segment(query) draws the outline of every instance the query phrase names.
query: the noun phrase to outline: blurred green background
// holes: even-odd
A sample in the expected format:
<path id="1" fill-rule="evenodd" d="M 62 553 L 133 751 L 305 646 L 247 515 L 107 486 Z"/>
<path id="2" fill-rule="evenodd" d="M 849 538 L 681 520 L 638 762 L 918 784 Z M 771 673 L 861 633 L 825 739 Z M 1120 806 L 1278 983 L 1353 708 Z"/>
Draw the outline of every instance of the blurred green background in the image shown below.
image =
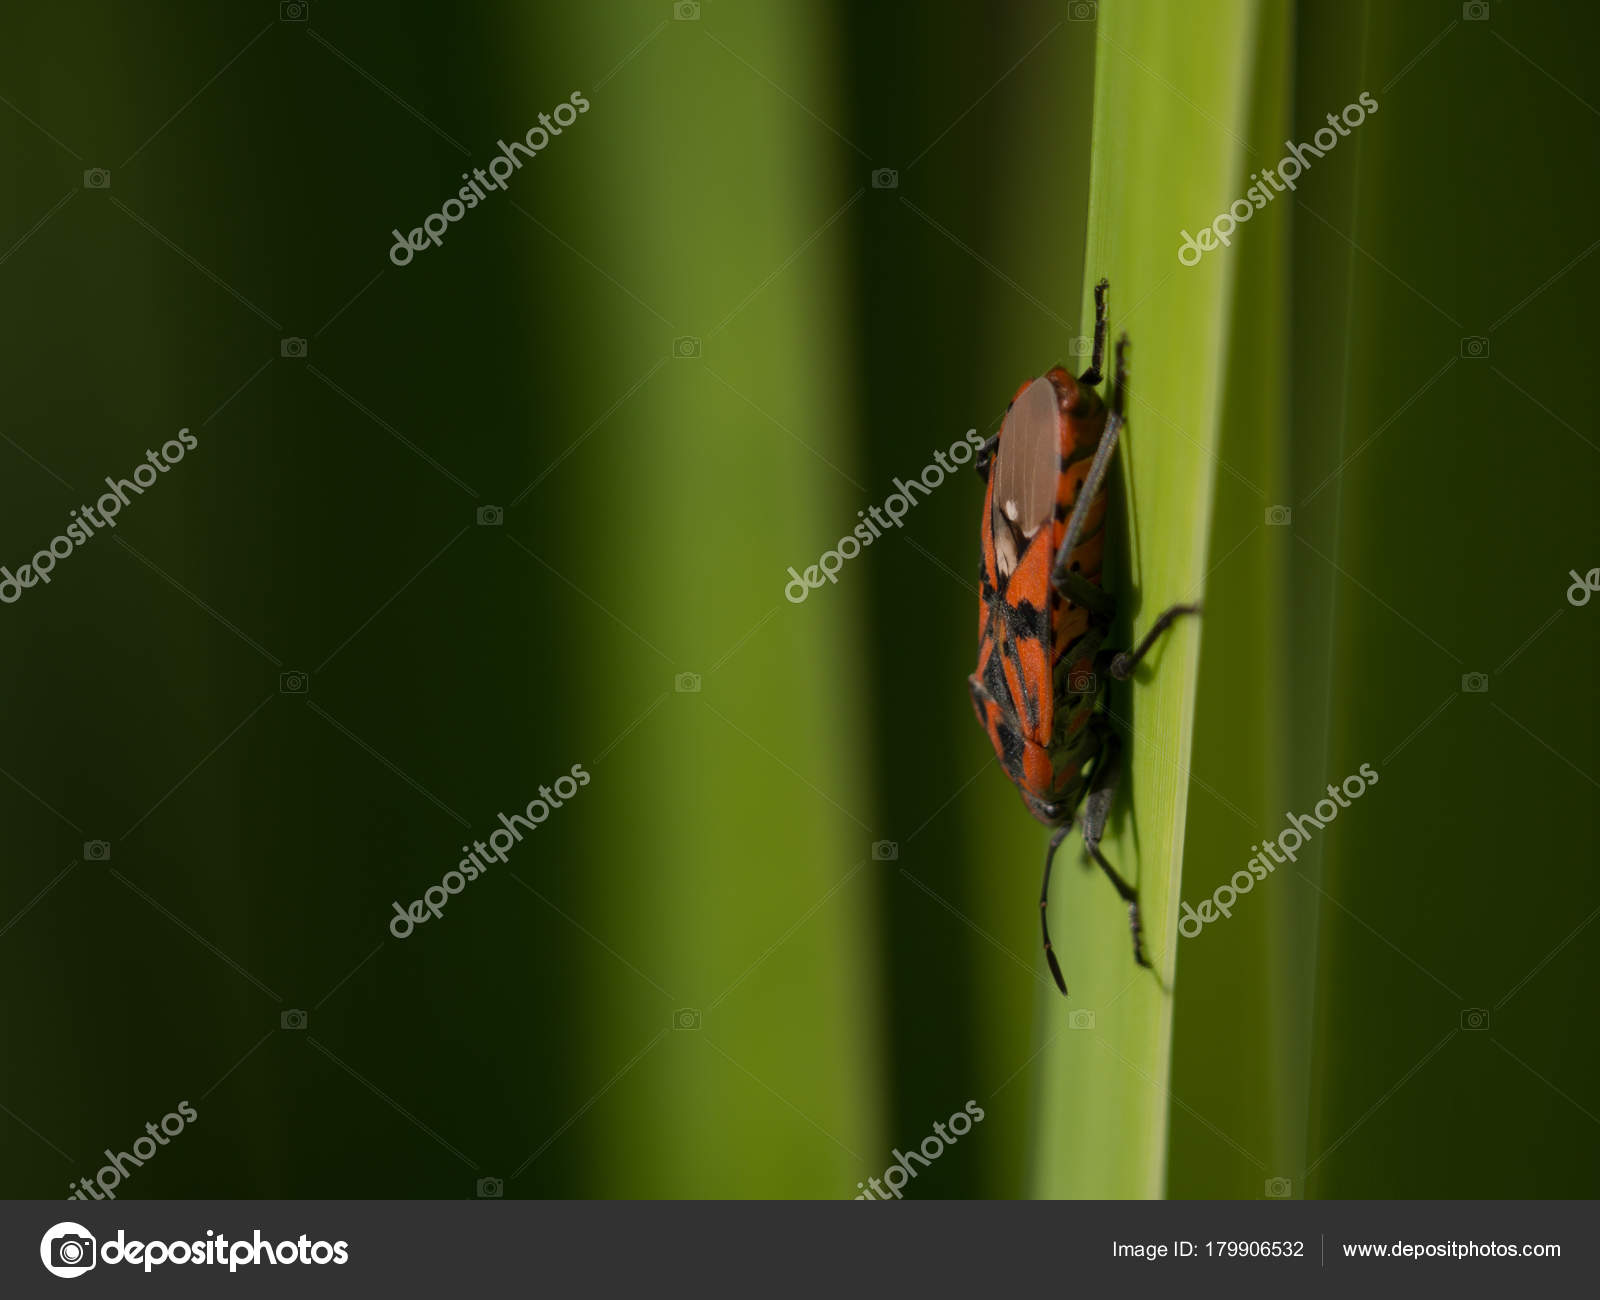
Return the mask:
<path id="1" fill-rule="evenodd" d="M 250 4 L 64 4 L 10 10 L 0 42 L 0 562 L 13 570 L 180 427 L 200 445 L 40 586 L 0 608 L 7 723 L 0 737 L 0 1171 L 6 1196 L 59 1197 L 186 1099 L 199 1118 L 117 1192 L 136 1197 L 849 1197 L 972 1100 L 986 1116 L 910 1184 L 906 1196 L 1594 1196 L 1600 1187 L 1600 1052 L 1587 1028 L 1600 953 L 1596 875 L 1596 619 L 1564 593 L 1600 560 L 1593 302 L 1600 290 L 1594 11 L 1551 3 L 1111 0 L 962 5 L 804 3 Z M 1114 485 L 1129 636 L 1169 602 L 1202 592 L 1208 607 L 1112 705 L 1131 728 L 1130 799 L 1106 843 L 1142 884 L 1157 976 L 1132 967 L 1122 908 L 1067 842 L 1051 908 L 1074 998 L 1046 987 L 1034 902 L 1043 843 L 970 715 L 980 483 L 959 474 L 798 606 L 783 585 L 969 429 L 992 432 L 1019 381 L 1080 357 L 1088 285 L 1113 276 L 1113 324 L 1135 340 L 1130 434 Z M 1180 941 L 1176 920 L 1364 761 L 1381 782 L 1220 922 Z M 592 782 L 409 939 L 385 927 L 491 829 L 579 762 Z M 1365 89 L 1382 108 L 1195 269 L 1177 246 Z M 404 269 L 386 251 L 510 141 L 577 91 L 592 108 Z"/>

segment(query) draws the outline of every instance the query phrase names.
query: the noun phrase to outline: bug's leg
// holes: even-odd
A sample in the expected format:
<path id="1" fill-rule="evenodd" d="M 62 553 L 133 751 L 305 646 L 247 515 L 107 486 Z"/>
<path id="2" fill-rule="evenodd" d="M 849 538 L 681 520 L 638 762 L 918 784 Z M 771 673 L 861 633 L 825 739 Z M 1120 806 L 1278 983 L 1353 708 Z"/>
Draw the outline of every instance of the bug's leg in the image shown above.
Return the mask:
<path id="1" fill-rule="evenodd" d="M 1125 334 L 1117 343 L 1115 379 L 1107 422 L 1086 475 L 1079 488 L 1053 568 L 1052 581 L 1060 591 L 1070 570 L 1070 557 L 1080 542 L 1089 509 L 1103 487 L 1124 421 L 1123 402 L 1127 373 L 1128 340 Z"/>
<path id="2" fill-rule="evenodd" d="M 987 482 L 997 448 L 1000 435 L 998 432 L 984 442 L 977 452 L 975 458 L 975 468 L 982 481 Z"/>
<path id="3" fill-rule="evenodd" d="M 1056 585 L 1060 593 L 1071 602 L 1085 608 L 1108 623 L 1115 617 L 1116 601 L 1114 597 L 1075 571 L 1069 570 Z"/>
<path id="4" fill-rule="evenodd" d="M 1096 314 L 1091 365 L 1079 378 L 1079 383 L 1097 387 L 1103 380 L 1102 369 L 1108 322 L 1108 300 L 1109 280 L 1103 279 L 1097 283 L 1095 290 Z"/>
<path id="5" fill-rule="evenodd" d="M 1182 615 L 1199 614 L 1202 610 L 1200 604 L 1176 604 L 1162 613 L 1133 651 L 1118 653 L 1111 659 L 1108 670 L 1112 677 L 1122 681 L 1128 679 L 1137 665 L 1159 637 L 1168 630 L 1173 622 Z"/>
<path id="6" fill-rule="evenodd" d="M 1106 874 L 1129 909 L 1129 918 L 1135 961 L 1141 966 L 1150 967 L 1142 947 L 1142 926 L 1137 892 L 1106 859 L 1099 848 L 1120 777 L 1120 739 L 1113 733 L 1107 731 L 1081 816 L 1083 842 L 1087 852 Z"/>
<path id="7" fill-rule="evenodd" d="M 1128 377 L 1128 365 L 1127 356 L 1129 348 L 1128 335 L 1124 332 L 1118 341 L 1115 359 L 1115 370 L 1109 404 L 1111 412 L 1120 419 L 1124 416 L 1125 393 Z"/>
<path id="8" fill-rule="evenodd" d="M 1061 993 L 1065 996 L 1068 990 L 1050 939 L 1047 916 L 1047 902 L 1053 861 L 1057 850 L 1071 828 L 1070 820 L 1054 832 L 1047 850 L 1040 901 L 1041 928 L 1045 953 L 1050 971 Z"/>

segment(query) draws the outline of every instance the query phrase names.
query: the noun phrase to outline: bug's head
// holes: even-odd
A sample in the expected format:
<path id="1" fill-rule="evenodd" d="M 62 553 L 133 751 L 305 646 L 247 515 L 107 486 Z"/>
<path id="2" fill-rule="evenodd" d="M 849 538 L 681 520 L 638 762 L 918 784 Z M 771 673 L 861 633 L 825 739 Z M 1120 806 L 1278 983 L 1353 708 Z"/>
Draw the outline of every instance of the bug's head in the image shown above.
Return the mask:
<path id="1" fill-rule="evenodd" d="M 997 571 L 1004 578 L 1014 571 L 1033 537 L 1053 520 L 1061 453 L 1061 396 L 1051 376 L 1041 376 L 1023 387 L 1008 410 L 1003 423 L 991 478 L 993 506 L 991 524 Z"/>
<path id="2" fill-rule="evenodd" d="M 1026 789 L 1021 789 L 1022 798 L 1026 806 L 1035 819 L 1048 826 L 1058 826 L 1072 811 L 1066 803 L 1043 798 Z"/>

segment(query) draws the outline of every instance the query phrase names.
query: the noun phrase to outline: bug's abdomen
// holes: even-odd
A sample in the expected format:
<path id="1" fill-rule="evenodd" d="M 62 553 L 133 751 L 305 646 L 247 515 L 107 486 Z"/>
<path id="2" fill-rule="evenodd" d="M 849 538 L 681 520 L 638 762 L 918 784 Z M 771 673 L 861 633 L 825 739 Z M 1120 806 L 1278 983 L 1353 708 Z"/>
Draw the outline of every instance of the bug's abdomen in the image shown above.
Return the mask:
<path id="1" fill-rule="evenodd" d="M 1053 825 L 1073 815 L 1088 786 L 1083 772 L 1099 754 L 1099 731 L 1089 725 L 1100 695 L 1092 664 L 1109 627 L 1109 601 L 1097 597 L 1086 603 L 1057 590 L 1052 578 L 1056 557 L 1106 423 L 1106 411 L 1097 394 L 1058 366 L 1047 375 L 1054 398 L 1041 409 L 1034 394 L 1044 391 L 1031 381 L 1017 392 L 1025 413 L 1018 426 L 1028 458 L 1008 470 L 1003 460 L 988 482 L 981 566 L 979 668 L 970 681 L 975 710 L 1008 774 L 1035 818 Z M 1067 561 L 1083 583 L 1099 588 L 1107 495 L 1103 486 L 1090 502 L 1081 540 Z M 1054 475 L 1054 493 L 1039 501 L 1036 486 L 1040 472 Z M 1049 526 L 1032 531 L 1027 524 L 1041 506 Z M 1004 476 L 1008 484 L 1001 510 L 996 512 L 996 484 Z M 1040 420 L 1051 420 L 1050 441 L 1039 445 Z"/>
<path id="2" fill-rule="evenodd" d="M 1087 789 L 1082 770 L 1099 754 L 1099 735 L 1089 726 L 1104 689 L 1093 664 L 1110 627 L 1110 599 L 1094 609 L 1051 588 L 1050 647 L 1053 702 L 1051 731 L 1045 742 L 1050 758 L 1050 772 L 1043 798 L 1069 816 Z M 1061 469 L 1058 479 L 1052 534 L 1052 546 L 1059 550 L 1106 422 L 1106 411 L 1094 391 L 1078 388 L 1064 372 L 1051 374 L 1062 394 Z M 1068 569 L 1096 588 L 1101 586 L 1107 494 L 1104 483 L 1089 503 L 1081 540 L 1068 558 Z"/>

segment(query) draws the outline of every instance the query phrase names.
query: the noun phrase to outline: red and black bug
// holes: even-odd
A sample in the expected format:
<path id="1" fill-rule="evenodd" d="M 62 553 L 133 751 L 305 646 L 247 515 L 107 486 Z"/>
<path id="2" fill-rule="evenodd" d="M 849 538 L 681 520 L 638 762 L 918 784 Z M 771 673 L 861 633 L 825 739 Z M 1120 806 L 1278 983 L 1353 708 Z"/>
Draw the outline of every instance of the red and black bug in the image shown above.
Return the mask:
<path id="1" fill-rule="evenodd" d="M 1095 286 L 1096 317 L 1091 364 L 1076 380 L 1060 365 L 1019 387 L 997 432 L 978 453 L 976 467 L 987 484 L 982 530 L 980 633 L 977 671 L 968 679 L 973 705 L 1006 772 L 1034 817 L 1055 829 L 1047 850 L 1040 904 L 1044 947 L 1051 972 L 1063 995 L 1068 991 L 1048 935 L 1047 904 L 1052 862 L 1081 804 L 1083 845 L 1127 903 L 1136 962 L 1145 966 L 1137 892 L 1104 857 L 1099 847 L 1117 785 L 1120 742 L 1104 706 L 1107 677 L 1124 680 L 1178 615 L 1199 612 L 1197 605 L 1175 605 L 1162 614 L 1132 652 L 1107 648 L 1117 602 L 1102 586 L 1108 469 L 1124 422 L 1128 343 L 1125 335 L 1118 341 L 1109 408 L 1099 395 L 1108 319 L 1108 281 Z"/>

